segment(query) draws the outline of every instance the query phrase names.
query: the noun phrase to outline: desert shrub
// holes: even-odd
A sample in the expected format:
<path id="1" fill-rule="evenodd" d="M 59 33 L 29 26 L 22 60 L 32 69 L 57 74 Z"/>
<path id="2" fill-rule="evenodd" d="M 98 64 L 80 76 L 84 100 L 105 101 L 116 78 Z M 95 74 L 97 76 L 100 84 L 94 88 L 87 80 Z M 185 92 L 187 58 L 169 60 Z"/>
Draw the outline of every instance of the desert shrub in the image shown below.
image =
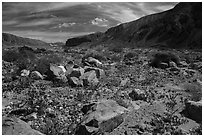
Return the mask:
<path id="1" fill-rule="evenodd" d="M 46 52 L 46 49 L 44 48 L 38 48 L 33 52 L 38 53 L 42 53 Z"/>
<path id="2" fill-rule="evenodd" d="M 121 46 L 111 46 L 110 48 L 109 46 L 109 51 L 112 51 L 116 53 L 120 53 L 123 52 L 123 47 Z"/>
<path id="3" fill-rule="evenodd" d="M 104 55 L 102 53 L 95 51 L 90 51 L 92 52 L 88 52 L 83 56 L 82 60 L 83 60 L 89 57 L 92 57 L 99 60 L 99 61 L 106 60 L 106 56 L 105 58 Z"/>
<path id="4" fill-rule="evenodd" d="M 170 61 L 172 61 L 176 63 L 177 64 L 179 64 L 180 60 L 179 57 L 169 52 L 167 53 L 162 52 L 160 53 L 156 53 L 153 58 L 153 59 L 150 60 L 150 66 L 154 67 L 158 67 L 158 63 L 159 64 L 162 62 L 169 64 Z"/>
<path id="5" fill-rule="evenodd" d="M 34 68 L 35 70 L 41 72 L 39 73 L 44 74 L 49 70 L 50 64 L 50 63 L 55 64 L 59 64 L 63 61 L 62 60 L 58 55 L 46 55 L 37 60 L 35 64 L 35 68 Z"/>
<path id="6" fill-rule="evenodd" d="M 134 52 L 129 52 L 124 55 L 124 59 L 127 60 L 134 58 L 138 58 L 138 54 Z"/>
<path id="7" fill-rule="evenodd" d="M 110 56 L 111 61 L 118 62 L 120 62 L 121 58 L 121 56 L 117 55 L 114 55 Z"/>
<path id="8" fill-rule="evenodd" d="M 9 50 L 7 51 L 3 51 L 3 54 L 2 59 L 5 61 L 9 62 L 13 62 L 17 60 L 19 60 L 17 59 L 21 56 L 18 51 L 14 50 Z"/>
<path id="9" fill-rule="evenodd" d="M 185 91 L 191 95 L 191 99 L 195 101 L 200 101 L 202 96 L 202 86 L 196 83 L 185 83 L 184 85 L 183 83 L 183 87 Z"/>

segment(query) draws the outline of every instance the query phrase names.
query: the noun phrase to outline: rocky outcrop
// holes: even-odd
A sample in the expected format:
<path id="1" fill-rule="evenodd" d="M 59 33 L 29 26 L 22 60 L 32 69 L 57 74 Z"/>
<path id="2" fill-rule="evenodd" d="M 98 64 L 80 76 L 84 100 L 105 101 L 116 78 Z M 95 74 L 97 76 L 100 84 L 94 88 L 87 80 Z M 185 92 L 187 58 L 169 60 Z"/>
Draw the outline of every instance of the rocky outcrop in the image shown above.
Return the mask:
<path id="1" fill-rule="evenodd" d="M 31 128 L 27 123 L 23 121 L 18 118 L 14 117 L 3 117 L 2 120 L 2 134 L 5 135 L 43 135 L 42 133 L 38 131 Z"/>

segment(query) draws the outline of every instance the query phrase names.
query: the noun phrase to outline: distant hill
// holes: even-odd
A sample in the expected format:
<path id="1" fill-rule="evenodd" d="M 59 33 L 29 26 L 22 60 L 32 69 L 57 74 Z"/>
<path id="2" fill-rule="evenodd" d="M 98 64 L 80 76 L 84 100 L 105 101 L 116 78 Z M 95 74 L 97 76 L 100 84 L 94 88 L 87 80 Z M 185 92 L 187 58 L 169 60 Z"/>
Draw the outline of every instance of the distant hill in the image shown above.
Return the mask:
<path id="1" fill-rule="evenodd" d="M 100 38 L 95 39 L 95 41 L 107 42 L 108 41 L 118 41 L 131 43 L 132 45 L 144 47 L 160 47 L 175 48 L 179 48 L 202 49 L 202 2 L 187 2 L 185 3 L 181 3 L 177 4 L 174 8 L 163 12 L 145 16 L 137 20 L 130 22 L 121 24 L 115 27 L 108 29 L 105 33 L 100 35 Z M 72 41 L 68 38 L 66 45 L 67 46 L 72 45 L 68 41 Z M 80 37 L 80 39 L 86 39 L 87 35 L 83 37 Z M 77 41 L 77 38 L 71 38 L 74 39 Z M 93 39 L 88 42 L 93 42 Z M 80 44 L 84 42 L 80 42 Z M 78 44 L 74 44 L 75 46 Z M 86 42 L 88 41 L 83 41 Z"/>
<path id="2" fill-rule="evenodd" d="M 2 33 L 2 43 L 3 47 L 13 47 L 28 46 L 34 48 L 46 48 L 50 47 L 50 44 L 42 41 L 33 39 L 20 37 L 12 34 L 6 33 Z"/>
<path id="3" fill-rule="evenodd" d="M 71 38 L 66 41 L 66 45 L 67 47 L 71 47 L 79 45 L 85 42 L 91 42 L 99 40 L 99 37 L 100 39 L 102 35 L 103 37 L 103 33 L 101 32 L 97 32 L 95 33 L 83 36 L 75 37 L 76 38 Z"/>

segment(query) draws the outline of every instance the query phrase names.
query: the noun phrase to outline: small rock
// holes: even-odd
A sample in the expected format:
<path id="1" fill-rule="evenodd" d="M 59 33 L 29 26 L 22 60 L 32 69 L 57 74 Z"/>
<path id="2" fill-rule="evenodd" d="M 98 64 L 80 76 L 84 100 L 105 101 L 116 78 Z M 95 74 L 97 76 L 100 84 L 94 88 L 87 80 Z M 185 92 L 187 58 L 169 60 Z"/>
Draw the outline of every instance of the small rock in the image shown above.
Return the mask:
<path id="1" fill-rule="evenodd" d="M 180 67 L 188 67 L 190 65 L 188 64 L 184 61 L 179 61 L 181 62 L 177 65 Z"/>
<path id="2" fill-rule="evenodd" d="M 169 65 L 170 67 L 177 68 L 177 64 L 175 62 L 171 61 L 170 60 Z"/>
<path id="3" fill-rule="evenodd" d="M 122 86 L 122 87 L 126 85 L 128 83 L 129 79 L 130 78 L 126 78 L 123 80 L 121 80 L 120 86 Z"/>
<path id="4" fill-rule="evenodd" d="M 30 72 L 29 70 L 24 69 L 22 70 L 21 71 L 21 76 L 25 77 L 29 76 Z"/>

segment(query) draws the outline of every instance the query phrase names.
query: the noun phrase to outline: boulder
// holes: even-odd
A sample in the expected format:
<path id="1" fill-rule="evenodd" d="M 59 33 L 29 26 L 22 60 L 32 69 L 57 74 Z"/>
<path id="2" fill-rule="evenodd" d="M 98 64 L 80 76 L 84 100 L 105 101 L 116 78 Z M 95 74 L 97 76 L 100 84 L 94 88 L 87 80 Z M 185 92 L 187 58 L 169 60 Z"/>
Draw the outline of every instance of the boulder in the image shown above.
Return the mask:
<path id="1" fill-rule="evenodd" d="M 43 135 L 42 133 L 38 131 L 31 128 L 27 123 L 23 121 L 18 118 L 14 117 L 3 117 L 2 120 L 2 134 L 5 135 Z"/>
<path id="2" fill-rule="evenodd" d="M 185 116 L 199 123 L 202 123 L 202 101 L 194 102 L 196 101 L 186 101 L 185 104 L 185 108 L 182 112 Z"/>
<path id="3" fill-rule="evenodd" d="M 67 82 L 67 79 L 65 73 L 62 68 L 59 67 L 55 65 L 51 64 L 50 67 L 50 71 L 52 72 L 48 74 L 51 75 L 48 77 L 52 77 L 51 78 L 59 80 L 63 82 Z"/>
<path id="4" fill-rule="evenodd" d="M 96 75 L 96 73 L 93 69 L 92 71 L 89 71 L 83 74 L 83 75 L 79 78 L 83 80 L 83 83 L 85 86 L 90 85 L 97 85 L 99 81 Z"/>
<path id="5" fill-rule="evenodd" d="M 28 70 L 25 69 L 21 70 L 21 76 L 27 77 L 28 75 L 29 77 L 30 71 Z"/>
<path id="6" fill-rule="evenodd" d="M 94 134 L 98 132 L 111 132 L 123 122 L 123 118 L 122 114 L 126 111 L 128 111 L 127 109 L 119 105 L 116 101 L 112 100 L 100 100 L 99 102 L 88 104 L 90 105 L 85 105 L 82 109 L 82 113 L 83 111 L 85 115 L 84 118 L 81 123 L 77 128 L 75 134 Z"/>
<path id="7" fill-rule="evenodd" d="M 34 72 L 31 72 L 30 76 L 32 79 L 39 80 L 41 79 L 41 81 L 44 77 L 39 73 L 41 72 L 36 71 L 32 71 Z"/>
<path id="8" fill-rule="evenodd" d="M 129 93 L 129 96 L 133 101 L 140 100 L 146 101 L 147 97 L 145 93 L 145 91 L 138 89 L 134 89 L 134 91 L 133 89 L 131 93 Z"/>

